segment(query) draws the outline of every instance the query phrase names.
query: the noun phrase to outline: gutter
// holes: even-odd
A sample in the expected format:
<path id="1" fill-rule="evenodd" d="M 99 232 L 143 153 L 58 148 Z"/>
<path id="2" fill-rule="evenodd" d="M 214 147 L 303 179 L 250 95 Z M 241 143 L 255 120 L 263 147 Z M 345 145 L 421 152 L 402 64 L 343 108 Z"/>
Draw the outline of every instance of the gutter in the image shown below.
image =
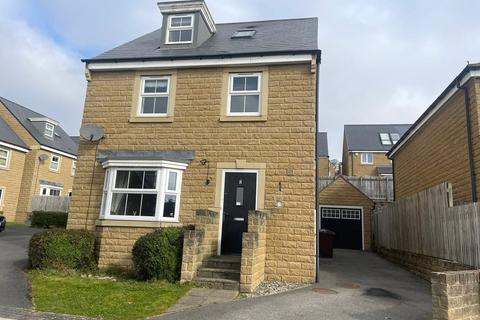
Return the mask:
<path id="1" fill-rule="evenodd" d="M 315 128 L 316 126 L 315 135 L 315 162 L 316 166 L 315 175 L 315 196 L 316 230 L 316 267 L 315 282 L 319 284 L 320 264 L 320 260 L 319 237 L 320 224 L 319 217 L 319 181 L 318 183 L 319 176 L 319 172 L 318 167 L 319 163 L 318 150 L 318 146 L 317 139 L 318 141 L 319 123 L 319 69 L 321 61 L 321 51 L 318 49 L 316 57 L 316 81 L 315 108 Z"/>
<path id="2" fill-rule="evenodd" d="M 471 122 L 470 101 L 468 88 L 466 85 L 462 85 L 458 81 L 457 86 L 458 89 L 463 91 L 464 95 L 464 101 L 466 118 L 468 151 L 469 165 L 471 184 L 471 194 L 472 202 L 477 202 L 477 188 L 475 167 L 475 163 L 473 149 L 472 133 Z"/>

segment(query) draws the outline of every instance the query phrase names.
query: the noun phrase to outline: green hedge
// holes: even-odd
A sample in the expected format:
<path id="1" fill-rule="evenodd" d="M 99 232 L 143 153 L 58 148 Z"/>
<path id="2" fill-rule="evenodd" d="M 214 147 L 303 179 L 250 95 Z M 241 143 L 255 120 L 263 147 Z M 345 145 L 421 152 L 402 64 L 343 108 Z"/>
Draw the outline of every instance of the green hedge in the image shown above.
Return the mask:
<path id="1" fill-rule="evenodd" d="M 36 227 L 50 228 L 53 227 L 62 228 L 66 228 L 68 217 L 68 213 L 60 212 L 44 212 L 36 211 L 32 213 L 31 222 L 31 226 Z"/>
<path id="2" fill-rule="evenodd" d="M 30 241 L 29 248 L 29 263 L 31 268 L 36 269 L 50 269 L 64 271 L 75 270 L 84 271 L 88 271 L 96 269 L 95 249 L 95 233 L 83 230 L 65 230 L 55 229 L 53 230 L 47 230 L 33 235 Z"/>
<path id="3" fill-rule="evenodd" d="M 180 278 L 183 249 L 183 241 L 185 229 L 169 227 L 146 235 L 138 239 L 134 245 L 132 252 L 133 255 L 134 269 L 137 279 L 144 280 L 149 280 L 153 279 L 166 280 L 170 282 L 177 282 Z"/>

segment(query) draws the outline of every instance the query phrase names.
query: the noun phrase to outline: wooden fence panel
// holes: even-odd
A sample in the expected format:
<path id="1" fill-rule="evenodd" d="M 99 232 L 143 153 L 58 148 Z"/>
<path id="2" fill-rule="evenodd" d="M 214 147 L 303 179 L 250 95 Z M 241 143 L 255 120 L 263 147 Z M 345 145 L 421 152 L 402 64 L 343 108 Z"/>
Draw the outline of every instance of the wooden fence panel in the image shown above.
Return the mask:
<path id="1" fill-rule="evenodd" d="M 364 177 L 350 176 L 344 176 L 349 182 L 359 189 L 369 197 L 374 200 L 381 201 L 393 201 L 393 179 L 389 177 L 382 177 L 368 176 Z M 326 187 L 335 180 L 335 177 L 324 176 L 326 177 L 319 177 L 319 191 L 323 190 Z"/>
<path id="2" fill-rule="evenodd" d="M 451 193 L 451 185 L 447 183 L 443 184 L 377 208 L 373 216 L 373 231 L 378 246 L 390 249 L 394 249 L 446 259 L 473 266 L 480 267 L 480 211 L 477 203 L 453 207 L 449 206 L 449 197 Z"/>
<path id="3" fill-rule="evenodd" d="M 31 204 L 31 211 L 60 212 L 68 212 L 70 204 L 70 196 L 33 196 Z"/>

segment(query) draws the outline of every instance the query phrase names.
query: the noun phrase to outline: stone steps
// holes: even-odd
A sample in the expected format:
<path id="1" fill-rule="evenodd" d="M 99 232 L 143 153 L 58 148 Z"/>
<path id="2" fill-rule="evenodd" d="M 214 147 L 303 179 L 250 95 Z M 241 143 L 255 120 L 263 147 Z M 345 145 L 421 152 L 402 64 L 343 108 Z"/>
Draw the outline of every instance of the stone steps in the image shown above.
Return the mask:
<path id="1" fill-rule="evenodd" d="M 216 256 L 207 258 L 197 272 L 197 276 L 193 281 L 195 285 L 202 287 L 229 290 L 239 290 L 240 268 L 241 267 L 240 256 L 230 256 Z"/>

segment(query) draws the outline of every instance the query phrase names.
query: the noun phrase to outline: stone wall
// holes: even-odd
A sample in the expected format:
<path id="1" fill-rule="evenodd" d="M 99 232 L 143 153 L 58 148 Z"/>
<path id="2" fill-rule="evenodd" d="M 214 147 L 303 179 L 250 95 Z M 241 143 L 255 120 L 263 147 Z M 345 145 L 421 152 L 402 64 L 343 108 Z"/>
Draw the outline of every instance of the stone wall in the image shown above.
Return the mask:
<path id="1" fill-rule="evenodd" d="M 433 273 L 431 278 L 432 288 L 432 320 L 476 320 L 480 319 L 480 304 L 479 285 L 480 279 L 479 275 L 480 271 L 476 270 L 474 271 L 471 270 L 467 271 L 460 271 Z"/>
<path id="2" fill-rule="evenodd" d="M 197 210 L 195 217 L 195 229 L 186 231 L 184 240 L 182 264 L 181 278 L 181 282 L 188 282 L 194 279 L 199 268 L 205 258 L 216 255 L 218 250 L 219 214 L 220 213 L 209 210 Z"/>
<path id="3" fill-rule="evenodd" d="M 3 191 L 3 201 L 0 202 L 0 209 L 6 217 L 7 221 L 11 222 L 15 221 L 16 215 L 16 210 L 19 197 L 25 159 L 25 153 L 20 151 L 0 146 L 1 149 L 9 151 L 9 159 L 7 164 L 7 168 L 0 168 L 0 187 Z"/>
<path id="4" fill-rule="evenodd" d="M 459 270 L 475 269 L 472 267 L 460 264 L 455 262 L 434 257 L 391 249 L 381 248 L 377 248 L 377 252 L 386 259 L 403 267 L 413 273 L 414 273 L 428 281 L 429 281 L 433 272 L 460 271 Z"/>
<path id="5" fill-rule="evenodd" d="M 248 217 L 248 232 L 243 233 L 240 280 L 240 292 L 252 293 L 265 278 L 266 246 L 267 220 L 270 214 L 269 212 L 255 211 L 250 211 Z"/>

